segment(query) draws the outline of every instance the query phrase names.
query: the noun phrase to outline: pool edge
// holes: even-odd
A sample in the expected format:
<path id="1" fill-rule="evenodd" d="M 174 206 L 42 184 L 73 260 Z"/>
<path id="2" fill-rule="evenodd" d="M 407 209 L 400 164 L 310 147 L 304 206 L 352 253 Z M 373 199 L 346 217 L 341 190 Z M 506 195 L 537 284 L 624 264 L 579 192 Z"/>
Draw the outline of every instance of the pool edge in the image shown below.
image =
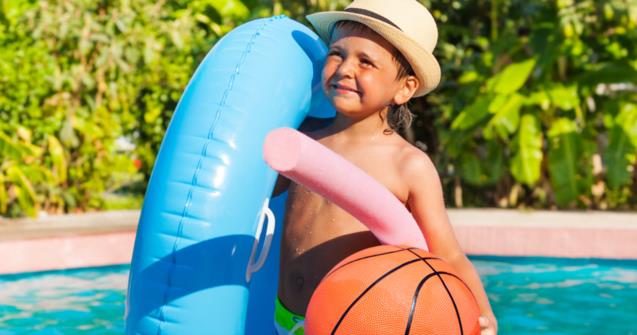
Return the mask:
<path id="1" fill-rule="evenodd" d="M 637 213 L 521 211 L 488 209 L 449 209 L 448 213 L 460 244 L 466 253 L 471 255 L 619 259 L 637 259 L 637 219 Z M 4 256 L 0 266 L 0 274 L 8 274 L 123 264 L 129 263 L 132 255 L 136 227 L 139 217 L 139 211 L 116 211 L 67 216 L 55 216 L 36 219 L 4 220 L 0 223 L 0 254 Z"/>

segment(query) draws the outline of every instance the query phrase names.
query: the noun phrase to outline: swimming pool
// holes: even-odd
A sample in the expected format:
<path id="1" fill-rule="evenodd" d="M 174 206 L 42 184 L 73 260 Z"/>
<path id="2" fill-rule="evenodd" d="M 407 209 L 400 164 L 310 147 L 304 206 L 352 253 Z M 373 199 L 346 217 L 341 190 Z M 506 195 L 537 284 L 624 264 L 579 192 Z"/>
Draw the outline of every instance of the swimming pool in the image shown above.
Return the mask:
<path id="1" fill-rule="evenodd" d="M 528 335 L 533 334 L 594 334 L 637 335 L 637 262 L 531 258 L 471 257 L 485 284 L 500 324 L 500 334 Z M 0 276 L 0 334 L 122 334 L 124 330 L 123 312 L 129 266 L 115 266 L 102 268 Z"/>
<path id="2" fill-rule="evenodd" d="M 473 259 L 485 285 L 499 322 L 500 334 L 528 335 L 533 334 L 596 334 L 633 335 L 637 333 L 637 262 L 617 261 L 548 259 L 544 258 L 504 258 L 478 257 Z"/>
<path id="3" fill-rule="evenodd" d="M 125 331 L 123 318 L 125 295 L 127 285 L 129 266 L 115 266 L 102 268 L 47 272 L 41 273 L 0 276 L 0 335 L 11 334 L 121 334 Z"/>

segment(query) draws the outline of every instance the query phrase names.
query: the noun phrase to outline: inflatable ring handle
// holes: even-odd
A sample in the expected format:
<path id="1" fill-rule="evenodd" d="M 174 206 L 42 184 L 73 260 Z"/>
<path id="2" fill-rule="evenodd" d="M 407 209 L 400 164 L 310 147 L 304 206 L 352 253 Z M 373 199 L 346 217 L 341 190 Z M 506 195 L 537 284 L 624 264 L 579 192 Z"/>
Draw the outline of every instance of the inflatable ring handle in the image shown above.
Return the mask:
<path id="1" fill-rule="evenodd" d="M 256 234 L 246 272 L 246 282 L 250 282 L 252 274 L 260 270 L 264 265 L 270 250 L 275 230 L 275 217 L 272 211 L 269 207 L 269 198 L 266 198 L 260 216 Z M 267 223 L 266 234 L 262 250 L 257 261 L 253 263 L 254 258 L 258 247 L 266 218 L 267 218 Z"/>

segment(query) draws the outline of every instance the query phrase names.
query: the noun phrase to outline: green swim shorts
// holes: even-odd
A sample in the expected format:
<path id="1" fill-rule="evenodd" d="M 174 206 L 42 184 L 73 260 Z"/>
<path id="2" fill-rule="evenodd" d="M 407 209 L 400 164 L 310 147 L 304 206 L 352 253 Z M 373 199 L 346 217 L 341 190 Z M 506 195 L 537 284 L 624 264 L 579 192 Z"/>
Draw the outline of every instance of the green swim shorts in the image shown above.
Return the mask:
<path id="1" fill-rule="evenodd" d="M 304 330 L 303 326 L 304 324 L 304 317 L 300 315 L 294 313 L 287 309 L 281 302 L 277 296 L 275 303 L 275 309 L 274 324 L 276 331 L 278 335 L 304 335 Z"/>

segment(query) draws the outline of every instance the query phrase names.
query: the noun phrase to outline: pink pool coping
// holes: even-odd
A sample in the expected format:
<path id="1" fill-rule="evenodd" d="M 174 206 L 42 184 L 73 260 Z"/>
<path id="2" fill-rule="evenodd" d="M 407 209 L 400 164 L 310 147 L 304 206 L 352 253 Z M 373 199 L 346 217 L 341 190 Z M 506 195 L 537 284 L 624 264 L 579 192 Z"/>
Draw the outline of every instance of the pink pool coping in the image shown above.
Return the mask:
<path id="1" fill-rule="evenodd" d="M 139 211 L 110 211 L 104 212 L 40 217 L 36 219 L 26 219 L 12 220 L 0 219 L 0 254 L 2 258 L 0 265 L 0 274 L 7 274 L 114 265 L 130 263 L 132 255 L 136 229 L 139 218 Z"/>
<path id="2" fill-rule="evenodd" d="M 466 253 L 470 255 L 563 257 L 570 258 L 637 259 L 637 213 L 520 211 L 488 209 L 455 209 L 448 212 L 460 244 Z M 2 258 L 0 265 L 0 274 L 6 274 L 113 265 L 130 263 L 140 211 L 115 211 L 75 215 L 53 216 L 35 219 L 12 220 L 0 219 L 0 254 Z"/>

